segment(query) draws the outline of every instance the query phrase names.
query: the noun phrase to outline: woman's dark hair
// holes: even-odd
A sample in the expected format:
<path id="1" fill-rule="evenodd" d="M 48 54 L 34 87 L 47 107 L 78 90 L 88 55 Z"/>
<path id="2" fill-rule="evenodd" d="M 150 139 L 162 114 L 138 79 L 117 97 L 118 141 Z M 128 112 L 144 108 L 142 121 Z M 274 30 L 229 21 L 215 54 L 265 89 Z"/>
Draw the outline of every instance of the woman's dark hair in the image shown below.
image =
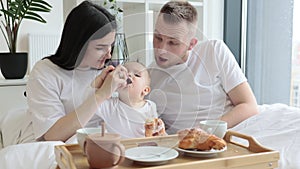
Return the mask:
<path id="1" fill-rule="evenodd" d="M 100 6 L 88 1 L 84 1 L 79 5 L 72 10 L 68 16 L 66 20 L 62 34 L 61 40 L 57 50 L 55 54 L 44 58 L 49 58 L 53 63 L 64 69 L 68 70 L 72 70 L 80 64 L 82 60 L 89 40 L 98 39 L 103 37 L 109 33 L 116 30 L 116 26 L 115 17 L 109 13 L 106 9 Z"/>

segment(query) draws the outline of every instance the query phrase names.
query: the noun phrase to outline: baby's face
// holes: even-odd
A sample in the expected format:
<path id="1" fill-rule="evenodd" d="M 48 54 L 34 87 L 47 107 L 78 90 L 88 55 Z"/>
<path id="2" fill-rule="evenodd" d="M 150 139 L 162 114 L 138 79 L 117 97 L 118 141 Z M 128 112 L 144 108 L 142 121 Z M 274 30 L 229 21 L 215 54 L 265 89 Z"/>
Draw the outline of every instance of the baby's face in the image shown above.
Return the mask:
<path id="1" fill-rule="evenodd" d="M 127 70 L 128 71 L 128 75 L 132 83 L 127 86 L 128 87 L 121 91 L 119 91 L 119 94 L 126 94 L 123 92 L 127 91 L 128 93 L 129 99 L 135 97 L 140 97 L 145 88 L 149 87 L 150 84 L 149 79 L 150 78 L 148 73 L 145 67 L 142 65 L 136 62 L 128 62 L 124 64 L 124 66 Z"/>
<path id="2" fill-rule="evenodd" d="M 142 65 L 136 62 L 127 62 L 126 64 L 125 62 L 124 68 L 125 66 L 128 72 L 129 77 L 132 81 L 133 87 L 137 89 L 138 88 L 142 90 L 144 87 L 149 86 L 149 75 L 145 67 Z"/>

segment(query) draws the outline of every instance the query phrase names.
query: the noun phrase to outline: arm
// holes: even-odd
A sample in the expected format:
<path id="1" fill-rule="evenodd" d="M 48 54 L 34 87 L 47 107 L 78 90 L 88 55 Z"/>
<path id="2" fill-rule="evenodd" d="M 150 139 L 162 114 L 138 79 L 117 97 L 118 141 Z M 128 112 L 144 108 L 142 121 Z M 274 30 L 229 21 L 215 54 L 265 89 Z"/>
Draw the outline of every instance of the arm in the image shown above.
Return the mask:
<path id="1" fill-rule="evenodd" d="M 48 141 L 53 140 L 58 140 L 65 141 L 71 137 L 73 135 L 74 135 L 76 130 L 83 127 L 93 116 L 97 110 L 98 105 L 102 103 L 108 97 L 104 95 L 106 94 L 95 94 L 95 96 L 91 96 L 84 101 L 75 111 L 71 112 L 57 120 L 53 126 L 39 139 L 38 138 L 39 141 L 46 140 Z"/>
<path id="2" fill-rule="evenodd" d="M 228 128 L 232 128 L 233 127 L 244 120 L 256 114 L 258 114 L 258 111 L 256 99 L 248 83 L 249 82 L 243 82 L 228 92 L 228 95 L 231 101 L 234 106 L 233 109 L 222 116 L 221 119 L 228 122 Z"/>
<path id="3" fill-rule="evenodd" d="M 42 136 L 40 140 L 60 140 L 65 141 L 73 135 L 77 129 L 82 128 L 82 126 L 86 125 L 96 112 L 100 104 L 107 99 L 111 97 L 111 95 L 117 88 L 122 87 L 126 85 L 126 80 L 119 78 L 119 72 L 124 69 L 119 67 L 114 70 L 116 71 L 111 72 L 112 68 L 105 69 L 95 80 L 91 85 L 97 88 L 95 94 L 89 97 L 77 108 L 72 112 L 71 112 L 57 120 L 53 126 Z"/>

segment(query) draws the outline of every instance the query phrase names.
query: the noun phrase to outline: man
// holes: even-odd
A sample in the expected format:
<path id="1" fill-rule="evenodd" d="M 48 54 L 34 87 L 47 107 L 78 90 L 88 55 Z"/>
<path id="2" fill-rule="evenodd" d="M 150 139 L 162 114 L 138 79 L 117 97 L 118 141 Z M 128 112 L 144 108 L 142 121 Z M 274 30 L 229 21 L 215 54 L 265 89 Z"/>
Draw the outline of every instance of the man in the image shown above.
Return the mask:
<path id="1" fill-rule="evenodd" d="M 220 119 L 228 122 L 229 129 L 258 112 L 256 100 L 244 74 L 242 72 L 233 55 L 228 48 L 222 41 L 210 40 L 199 42 L 196 37 L 197 26 L 197 11 L 190 3 L 181 1 L 170 1 L 163 6 L 159 13 L 155 27 L 154 37 L 153 42 L 155 58 L 155 63 L 150 65 L 151 83 L 152 92 L 149 97 L 152 100 L 157 104 L 158 113 L 165 122 L 168 134 L 176 133 L 180 129 L 197 126 L 201 120 L 210 119 Z"/>

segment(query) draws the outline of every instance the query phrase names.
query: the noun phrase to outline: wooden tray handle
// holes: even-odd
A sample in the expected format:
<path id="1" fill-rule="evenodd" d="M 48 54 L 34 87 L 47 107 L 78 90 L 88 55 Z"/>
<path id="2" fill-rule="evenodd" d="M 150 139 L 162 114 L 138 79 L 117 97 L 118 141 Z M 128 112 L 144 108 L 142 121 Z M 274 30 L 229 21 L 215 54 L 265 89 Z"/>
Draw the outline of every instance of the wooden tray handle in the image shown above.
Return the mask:
<path id="1" fill-rule="evenodd" d="M 76 169 L 76 167 L 72 157 L 72 155 L 65 146 L 57 146 L 56 149 L 56 156 L 57 160 L 55 160 L 59 163 L 60 169 Z"/>
<path id="2" fill-rule="evenodd" d="M 229 129 L 224 137 L 224 140 L 229 143 L 231 143 L 245 148 L 249 150 L 249 151 L 256 152 L 261 152 L 272 151 L 272 150 L 262 146 L 260 143 L 258 143 L 256 139 L 250 136 L 246 135 L 230 130 Z M 233 136 L 234 137 L 246 140 L 248 142 L 248 146 L 246 145 L 244 145 L 233 140 Z"/>

